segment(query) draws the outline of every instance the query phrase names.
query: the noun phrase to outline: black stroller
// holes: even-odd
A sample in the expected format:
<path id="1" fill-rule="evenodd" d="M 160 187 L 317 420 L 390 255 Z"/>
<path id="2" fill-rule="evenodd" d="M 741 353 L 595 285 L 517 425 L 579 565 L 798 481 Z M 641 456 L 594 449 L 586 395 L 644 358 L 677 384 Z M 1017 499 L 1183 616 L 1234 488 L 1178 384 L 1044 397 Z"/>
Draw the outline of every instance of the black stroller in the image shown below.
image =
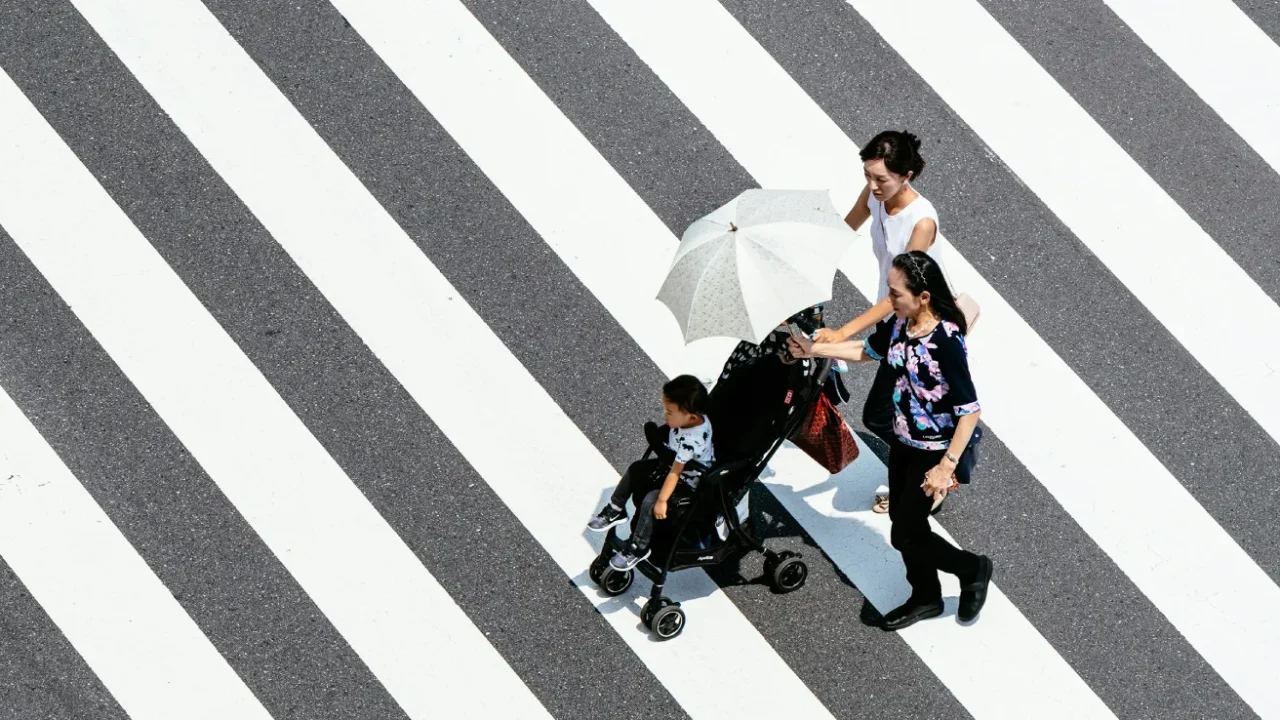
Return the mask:
<path id="1" fill-rule="evenodd" d="M 662 594 L 668 572 L 713 565 L 754 550 L 765 555 L 764 575 L 776 592 L 785 593 L 801 588 L 807 577 L 807 567 L 799 554 L 786 551 L 779 554 L 765 547 L 748 528 L 740 524 L 737 507 L 780 446 L 797 430 L 824 389 L 831 361 L 812 359 L 785 363 L 773 352 L 721 378 L 710 394 L 710 418 L 717 461 L 711 469 L 689 464 L 704 472 L 694 494 L 674 500 L 666 520 L 656 522 L 650 546 L 651 554 L 636 567 L 653 582 L 652 592 L 641 613 L 642 622 L 662 641 L 680 635 L 687 619 L 679 604 Z M 618 539 L 615 528 L 609 529 L 601 552 L 590 566 L 589 577 L 611 596 L 621 595 L 631 587 L 635 570 L 618 571 L 609 566 L 609 558 L 626 542 Z M 668 468 L 675 454 L 666 447 L 667 428 L 650 422 L 644 426 L 648 445 L 644 459 L 656 454 Z M 637 508 L 642 497 L 632 497 Z"/>

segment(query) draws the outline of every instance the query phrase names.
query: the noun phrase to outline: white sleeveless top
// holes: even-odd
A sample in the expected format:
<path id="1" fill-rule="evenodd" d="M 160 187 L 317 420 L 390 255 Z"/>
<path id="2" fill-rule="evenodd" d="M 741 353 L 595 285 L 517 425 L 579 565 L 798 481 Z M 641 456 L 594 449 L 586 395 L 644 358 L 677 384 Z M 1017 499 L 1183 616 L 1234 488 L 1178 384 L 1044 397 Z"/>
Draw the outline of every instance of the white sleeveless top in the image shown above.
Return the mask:
<path id="1" fill-rule="evenodd" d="M 888 277 L 894 257 L 905 252 L 916 224 L 923 218 L 931 218 L 937 227 L 937 232 L 942 232 L 935 207 L 921 194 L 895 215 L 888 215 L 882 202 L 869 194 L 867 203 L 870 213 L 872 248 L 878 262 L 880 274 L 876 302 L 888 296 Z M 927 253 L 942 265 L 940 244 L 935 240 Z"/>

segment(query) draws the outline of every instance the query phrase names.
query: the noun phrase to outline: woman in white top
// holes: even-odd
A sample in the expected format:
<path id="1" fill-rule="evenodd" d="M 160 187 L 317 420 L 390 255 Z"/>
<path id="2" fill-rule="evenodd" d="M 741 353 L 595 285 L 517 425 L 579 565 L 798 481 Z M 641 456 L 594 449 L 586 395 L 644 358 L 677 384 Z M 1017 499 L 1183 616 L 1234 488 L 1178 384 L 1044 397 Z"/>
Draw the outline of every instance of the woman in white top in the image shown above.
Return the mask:
<path id="1" fill-rule="evenodd" d="M 846 217 L 847 224 L 857 231 L 870 219 L 872 247 L 880 269 L 876 305 L 838 329 L 818 330 L 815 341 L 830 343 L 842 342 L 870 328 L 893 313 L 888 294 L 888 277 L 894 256 L 911 251 L 922 251 L 941 262 L 939 248 L 935 241 L 938 230 L 938 216 L 932 204 L 911 186 L 910 181 L 919 177 L 926 163 L 919 152 L 921 141 L 910 132 L 886 130 L 876 135 L 860 152 L 867 183 L 854 206 Z M 893 426 L 893 395 L 894 376 L 886 364 L 881 362 L 863 409 L 863 425 L 891 447 L 895 441 Z M 882 513 L 888 510 L 887 493 L 878 497 L 874 510 Z"/>

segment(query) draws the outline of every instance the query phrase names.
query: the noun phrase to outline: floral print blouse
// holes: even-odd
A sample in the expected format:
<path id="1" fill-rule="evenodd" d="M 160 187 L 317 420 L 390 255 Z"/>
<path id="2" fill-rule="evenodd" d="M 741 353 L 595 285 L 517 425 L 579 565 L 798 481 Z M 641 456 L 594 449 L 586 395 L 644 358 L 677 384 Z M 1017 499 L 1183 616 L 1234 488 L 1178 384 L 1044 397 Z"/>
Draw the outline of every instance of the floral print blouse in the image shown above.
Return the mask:
<path id="1" fill-rule="evenodd" d="M 907 337 L 906 320 L 893 316 L 881 322 L 864 342 L 864 351 L 873 359 L 886 361 L 896 374 L 893 398 L 895 407 L 894 428 L 896 437 L 906 445 L 925 450 L 946 450 L 954 433 L 956 420 L 962 416 L 979 412 L 980 404 L 969 372 L 965 339 L 958 326 L 948 321 L 940 321 L 928 335 L 917 338 Z"/>

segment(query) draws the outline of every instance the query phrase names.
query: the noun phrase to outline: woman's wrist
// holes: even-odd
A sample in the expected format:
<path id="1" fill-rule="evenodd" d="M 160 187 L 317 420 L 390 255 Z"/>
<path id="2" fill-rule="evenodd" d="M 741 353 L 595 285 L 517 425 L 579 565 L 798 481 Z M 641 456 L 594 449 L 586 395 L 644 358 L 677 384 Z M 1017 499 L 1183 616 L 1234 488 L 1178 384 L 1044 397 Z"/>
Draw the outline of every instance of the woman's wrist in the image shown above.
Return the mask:
<path id="1" fill-rule="evenodd" d="M 811 356 L 819 358 L 831 357 L 831 348 L 837 343 L 815 343 L 810 346 L 809 353 Z"/>

